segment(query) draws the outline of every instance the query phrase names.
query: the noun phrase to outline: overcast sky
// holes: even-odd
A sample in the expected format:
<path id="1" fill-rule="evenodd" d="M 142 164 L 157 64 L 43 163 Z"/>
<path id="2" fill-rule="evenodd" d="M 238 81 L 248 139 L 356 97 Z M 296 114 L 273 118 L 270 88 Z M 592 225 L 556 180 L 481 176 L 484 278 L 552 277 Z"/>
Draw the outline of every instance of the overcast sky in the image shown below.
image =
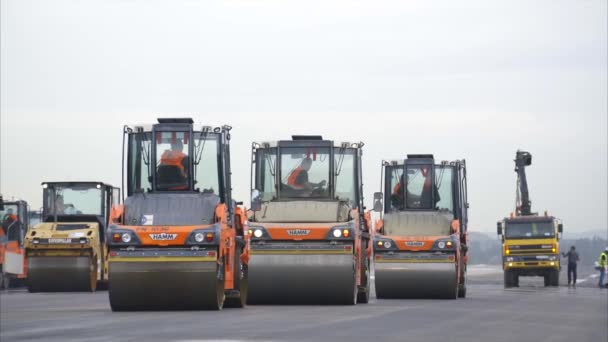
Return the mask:
<path id="1" fill-rule="evenodd" d="M 513 210 L 515 193 L 514 153 L 519 147 L 533 153 L 533 164 L 528 170 L 533 210 L 549 212 L 563 219 L 567 231 L 607 229 L 607 57 L 607 4 L 606 0 L 538 1 L 354 1 L 227 0 L 223 1 L 55 1 L 1 0 L 1 191 L 7 197 L 24 198 L 36 207 L 41 206 L 41 182 L 59 180 L 100 180 L 120 185 L 122 130 L 123 124 L 153 122 L 160 116 L 190 116 L 204 125 L 232 124 L 233 183 L 237 198 L 249 200 L 250 141 L 287 139 L 292 134 L 321 134 L 327 139 L 365 142 L 364 177 L 368 206 L 374 192 L 379 190 L 380 160 L 402 158 L 408 153 L 433 153 L 438 160 L 466 159 L 468 165 L 471 230 L 495 232 L 495 222 Z"/>

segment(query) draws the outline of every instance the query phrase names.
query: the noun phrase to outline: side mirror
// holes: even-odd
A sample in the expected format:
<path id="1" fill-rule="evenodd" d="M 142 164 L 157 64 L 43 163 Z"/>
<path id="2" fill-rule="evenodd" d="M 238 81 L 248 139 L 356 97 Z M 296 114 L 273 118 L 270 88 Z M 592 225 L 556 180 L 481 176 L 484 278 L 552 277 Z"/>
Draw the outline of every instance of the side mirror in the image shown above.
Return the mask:
<path id="1" fill-rule="evenodd" d="M 502 222 L 497 222 L 497 235 L 502 235 Z"/>
<path id="2" fill-rule="evenodd" d="M 249 208 L 253 211 L 257 211 L 261 210 L 262 200 L 261 202 L 260 194 L 259 190 L 255 189 L 253 189 L 251 193 L 251 208 Z"/>
<path id="3" fill-rule="evenodd" d="M 0 210 L 2 210 L 3 212 L 4 208 L 4 203 L 2 195 L 0 195 Z"/>
<path id="4" fill-rule="evenodd" d="M 564 224 L 560 223 L 558 225 L 558 233 L 563 233 L 563 225 Z"/>
<path id="5" fill-rule="evenodd" d="M 383 197 L 383 193 L 381 192 L 378 192 L 374 193 L 374 203 L 373 210 L 377 212 L 382 212 L 383 210 L 383 202 L 382 204 Z"/>

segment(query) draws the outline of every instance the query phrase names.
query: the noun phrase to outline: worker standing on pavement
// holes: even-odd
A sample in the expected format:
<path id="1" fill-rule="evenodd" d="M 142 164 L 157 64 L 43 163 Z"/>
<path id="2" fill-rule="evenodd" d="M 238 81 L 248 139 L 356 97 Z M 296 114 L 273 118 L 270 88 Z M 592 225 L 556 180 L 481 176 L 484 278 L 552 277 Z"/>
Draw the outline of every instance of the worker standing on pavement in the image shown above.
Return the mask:
<path id="1" fill-rule="evenodd" d="M 576 287 L 577 275 L 577 264 L 580 259 L 578 254 L 575 249 L 575 246 L 571 246 L 570 250 L 566 253 L 562 252 L 562 256 L 568 258 L 567 275 L 568 273 L 568 286 L 570 287 L 572 281 L 573 287 Z"/>
<path id="2" fill-rule="evenodd" d="M 598 286 L 601 288 L 607 287 L 604 283 L 604 278 L 606 273 L 606 269 L 608 262 L 608 247 L 606 247 L 604 252 L 601 253 L 599 258 L 598 261 L 598 266 L 600 273 L 599 281 Z"/>

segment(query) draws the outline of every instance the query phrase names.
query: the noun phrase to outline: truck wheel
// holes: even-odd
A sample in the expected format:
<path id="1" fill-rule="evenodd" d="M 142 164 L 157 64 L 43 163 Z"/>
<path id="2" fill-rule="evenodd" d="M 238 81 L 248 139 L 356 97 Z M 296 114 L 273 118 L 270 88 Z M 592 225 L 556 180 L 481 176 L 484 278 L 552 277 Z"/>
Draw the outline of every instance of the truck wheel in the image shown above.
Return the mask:
<path id="1" fill-rule="evenodd" d="M 548 274 L 546 274 L 543 276 L 544 280 L 544 286 L 546 287 L 550 286 L 550 276 L 552 275 Z"/>
<path id="2" fill-rule="evenodd" d="M 559 286 L 559 271 L 557 270 L 553 270 L 550 272 L 549 279 L 549 285 L 552 286 L 556 287 Z"/>
<path id="3" fill-rule="evenodd" d="M 513 276 L 512 274 L 513 272 L 509 270 L 505 270 L 504 273 L 504 287 L 506 288 L 510 288 L 514 286 L 513 281 Z"/>

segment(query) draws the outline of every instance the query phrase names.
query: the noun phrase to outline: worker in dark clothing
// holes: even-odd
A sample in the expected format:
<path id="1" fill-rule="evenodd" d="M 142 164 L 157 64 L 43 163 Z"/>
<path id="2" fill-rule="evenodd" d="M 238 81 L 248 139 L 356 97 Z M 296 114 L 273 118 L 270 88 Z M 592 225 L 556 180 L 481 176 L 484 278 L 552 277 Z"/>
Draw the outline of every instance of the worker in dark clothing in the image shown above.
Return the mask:
<path id="1" fill-rule="evenodd" d="M 571 246 L 570 250 L 566 253 L 562 252 L 562 256 L 568 258 L 567 275 L 568 273 L 568 286 L 570 287 L 572 281 L 572 286 L 576 288 L 577 272 L 577 264 L 580 259 L 578 254 L 575 249 L 575 246 Z"/>

